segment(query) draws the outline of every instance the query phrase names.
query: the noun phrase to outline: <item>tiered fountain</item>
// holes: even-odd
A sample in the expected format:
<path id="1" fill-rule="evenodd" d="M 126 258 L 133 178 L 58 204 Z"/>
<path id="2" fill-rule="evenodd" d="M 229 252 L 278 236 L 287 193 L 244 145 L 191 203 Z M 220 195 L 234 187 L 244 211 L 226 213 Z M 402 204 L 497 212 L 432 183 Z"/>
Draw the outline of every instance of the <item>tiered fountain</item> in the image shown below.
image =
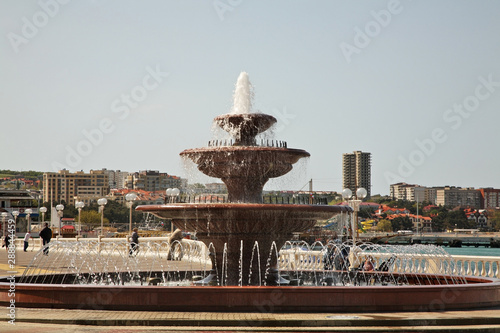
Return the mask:
<path id="1" fill-rule="evenodd" d="M 227 186 L 229 203 L 202 204 L 176 203 L 164 205 L 138 206 L 137 210 L 152 213 L 162 218 L 170 218 L 175 226 L 183 230 L 196 231 L 197 238 L 215 250 L 215 268 L 210 279 L 217 275 L 219 285 L 242 285 L 241 276 L 245 277 L 243 284 L 247 283 L 246 276 L 251 276 L 250 285 L 259 285 L 266 279 L 269 284 L 277 284 L 276 267 L 277 253 L 286 240 L 292 239 L 292 232 L 301 232 L 313 227 L 317 220 L 326 220 L 339 213 L 352 210 L 345 206 L 268 204 L 262 204 L 262 190 L 268 179 L 279 177 L 288 173 L 299 159 L 310 156 L 308 152 L 300 149 L 287 148 L 287 144 L 282 141 L 269 145 L 267 140 L 259 142 L 255 137 L 270 128 L 277 121 L 273 116 L 260 113 L 251 113 L 252 98 L 253 94 L 247 73 L 242 72 L 237 81 L 232 112 L 215 118 L 214 122 L 231 136 L 228 145 L 214 144 L 208 147 L 184 150 L 180 155 L 190 159 L 198 165 L 198 169 L 210 177 L 220 178 Z M 271 256 L 270 265 L 267 260 L 271 248 L 275 248 L 275 254 Z M 280 284 L 287 283 L 281 278 Z M 257 257 L 263 258 L 259 264 Z M 269 267 L 273 274 L 269 275 Z M 224 278 L 220 275 L 224 272 Z"/>

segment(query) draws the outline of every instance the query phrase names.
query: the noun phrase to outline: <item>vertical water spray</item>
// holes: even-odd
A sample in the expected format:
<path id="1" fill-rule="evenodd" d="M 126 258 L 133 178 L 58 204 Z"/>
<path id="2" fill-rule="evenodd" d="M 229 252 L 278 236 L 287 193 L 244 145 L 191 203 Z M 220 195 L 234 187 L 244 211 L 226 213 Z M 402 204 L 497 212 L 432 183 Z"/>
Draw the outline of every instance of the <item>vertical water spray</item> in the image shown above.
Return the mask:
<path id="1" fill-rule="evenodd" d="M 251 112 L 254 93 L 253 92 L 253 88 L 251 84 L 247 72 L 241 72 L 237 80 L 233 97 L 233 106 L 230 113 L 235 114 L 248 114 Z"/>

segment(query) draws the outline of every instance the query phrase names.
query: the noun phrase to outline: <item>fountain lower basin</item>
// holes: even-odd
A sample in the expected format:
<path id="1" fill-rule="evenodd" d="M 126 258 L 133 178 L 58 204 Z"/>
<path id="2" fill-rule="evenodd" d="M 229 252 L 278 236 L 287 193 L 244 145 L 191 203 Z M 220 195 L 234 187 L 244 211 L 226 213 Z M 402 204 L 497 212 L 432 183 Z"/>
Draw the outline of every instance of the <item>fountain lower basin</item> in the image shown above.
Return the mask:
<path id="1" fill-rule="evenodd" d="M 203 287 L 115 286 L 22 284 L 16 284 L 15 297 L 16 307 L 121 310 L 161 311 L 262 312 L 272 313 L 279 312 L 330 312 L 441 311 L 495 307 L 500 305 L 500 284 L 497 280 L 468 277 L 468 284 L 446 285 L 375 287 L 246 287 Z M 0 282 L 0 304 L 9 305 L 9 283 Z"/>

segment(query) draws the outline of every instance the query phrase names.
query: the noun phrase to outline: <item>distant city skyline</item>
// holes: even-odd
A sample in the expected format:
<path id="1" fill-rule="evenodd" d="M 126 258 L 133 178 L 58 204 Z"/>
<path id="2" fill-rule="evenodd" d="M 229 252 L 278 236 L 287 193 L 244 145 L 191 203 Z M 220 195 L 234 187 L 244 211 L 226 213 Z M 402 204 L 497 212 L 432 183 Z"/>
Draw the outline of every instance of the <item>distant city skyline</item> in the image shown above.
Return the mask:
<path id="1" fill-rule="evenodd" d="M 320 1 L 316 2 L 258 1 L 234 2 L 222 7 L 213 2 L 173 1 L 96 1 L 0 1 L 0 73 L 0 169 L 50 171 L 66 168 L 71 171 L 86 170 L 158 170 L 203 183 L 218 181 L 204 177 L 194 166 L 183 162 L 178 154 L 185 149 L 203 147 L 220 133 L 212 133 L 212 119 L 231 110 L 234 85 L 241 71 L 246 71 L 254 88 L 253 110 L 270 114 L 278 119 L 273 139 L 287 141 L 289 148 L 304 149 L 312 155 L 309 159 L 298 163 L 290 174 L 269 182 L 265 189 L 301 190 L 313 179 L 314 190 L 342 191 L 342 152 L 365 151 L 372 153 L 372 194 L 389 194 L 390 184 L 402 182 L 432 186 L 487 187 L 500 188 L 497 126 L 500 122 L 500 45 L 498 41 L 500 2 L 440 1 Z"/>

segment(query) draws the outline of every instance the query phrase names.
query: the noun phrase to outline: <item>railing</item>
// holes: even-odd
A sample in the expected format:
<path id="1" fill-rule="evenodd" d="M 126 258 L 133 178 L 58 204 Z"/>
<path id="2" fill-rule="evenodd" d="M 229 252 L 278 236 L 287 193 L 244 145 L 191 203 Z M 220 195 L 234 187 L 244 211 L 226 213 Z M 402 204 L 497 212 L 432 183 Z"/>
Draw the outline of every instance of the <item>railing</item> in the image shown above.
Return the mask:
<path id="1" fill-rule="evenodd" d="M 277 140 L 261 139 L 259 140 L 255 140 L 254 144 L 252 146 L 266 147 L 287 148 L 287 142 L 285 141 Z M 236 142 L 232 139 L 219 139 L 217 140 L 211 140 L 208 142 L 208 146 L 211 147 L 224 147 L 233 146 Z"/>
<path id="2" fill-rule="evenodd" d="M 480 277 L 485 277 L 500 278 L 500 257 L 495 257 L 487 256 L 489 257 L 461 256 L 455 255 L 452 256 L 456 263 L 455 268 L 456 274 L 466 275 Z"/>
<path id="3" fill-rule="evenodd" d="M 270 195 L 264 195 L 262 198 L 262 204 L 284 204 L 307 205 L 328 205 L 328 198 L 320 198 L 309 196 L 285 197 Z M 228 199 L 227 195 L 205 194 L 200 194 L 196 195 L 182 195 L 174 202 L 179 203 L 231 203 Z"/>
<path id="4" fill-rule="evenodd" d="M 59 237 L 53 238 L 49 244 L 52 245 L 51 251 L 57 251 L 64 248 L 58 245 L 73 242 L 80 242 L 82 245 L 91 247 L 95 246 L 99 249 L 101 248 L 101 244 L 109 243 L 113 243 L 117 245 L 125 251 L 128 251 L 129 247 L 129 241 L 128 237 L 118 238 L 106 238 L 100 236 L 96 238 L 84 238 L 80 237 L 72 238 L 65 238 Z M 209 260 L 208 250 L 203 242 L 186 239 L 173 242 L 182 245 L 174 248 L 174 256 L 176 260 Z M 167 253 L 171 250 L 169 244 L 170 238 L 168 237 L 139 237 L 139 245 L 151 245 L 156 242 L 159 246 L 158 251 Z M 41 238 L 32 238 L 29 242 L 29 246 L 27 251 L 38 251 L 43 247 Z M 24 243 L 23 239 L 15 239 L 16 248 L 18 251 L 24 249 Z"/>
<path id="5" fill-rule="evenodd" d="M 404 254 L 400 256 L 395 254 L 396 260 L 394 261 L 391 271 L 401 273 L 423 273 L 444 274 L 463 275 L 481 277 L 500 278 L 500 257 L 460 256 L 452 255 L 450 261 L 449 257 L 441 256 L 435 256 L 424 254 Z M 281 270 L 322 270 L 324 266 L 323 255 L 324 251 L 312 251 L 297 249 L 280 250 L 279 265 Z M 349 257 L 350 264 L 350 268 L 359 268 L 363 263 L 367 256 L 371 256 L 374 260 L 376 266 L 389 259 L 393 254 L 385 253 L 361 252 L 354 255 L 351 253 Z"/>
<path id="6" fill-rule="evenodd" d="M 403 254 L 399 256 L 395 254 L 396 258 L 390 271 L 402 273 L 426 273 L 463 275 L 479 277 L 500 278 L 500 257 L 462 256 L 454 255 L 450 257 L 444 256 L 435 256 L 424 254 Z M 296 249 L 280 250 L 279 263 L 280 270 L 322 270 L 324 266 L 323 258 L 324 252 L 316 250 Z M 182 239 L 175 255 L 176 260 L 209 260 L 208 250 L 204 243 L 194 240 Z M 389 259 L 393 254 L 388 253 L 358 252 L 350 254 L 349 260 L 353 268 L 359 267 L 367 256 L 371 256 L 374 260 L 376 266 Z M 124 249 L 128 247 L 128 238 L 109 238 L 99 237 L 97 238 L 60 238 L 52 239 L 62 242 L 86 242 L 90 245 L 96 243 L 123 243 Z M 159 244 L 168 243 L 170 237 L 144 237 L 140 239 L 140 244 L 145 244 L 155 242 Z M 31 239 L 28 251 L 42 249 L 41 239 Z M 23 249 L 23 239 L 16 239 L 15 243 L 18 251 Z"/>

